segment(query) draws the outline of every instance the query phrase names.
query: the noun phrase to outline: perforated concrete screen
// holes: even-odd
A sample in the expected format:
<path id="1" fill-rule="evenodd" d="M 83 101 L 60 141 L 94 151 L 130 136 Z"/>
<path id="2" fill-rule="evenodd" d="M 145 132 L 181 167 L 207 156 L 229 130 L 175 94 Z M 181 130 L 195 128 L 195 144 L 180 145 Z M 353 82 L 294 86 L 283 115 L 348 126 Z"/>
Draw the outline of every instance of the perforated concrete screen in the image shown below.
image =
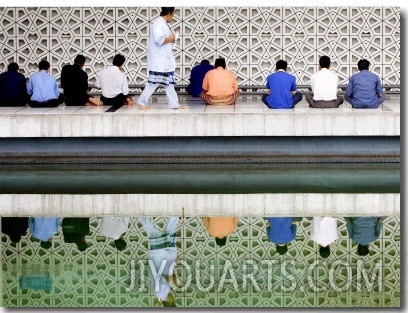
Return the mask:
<path id="1" fill-rule="evenodd" d="M 400 8 L 388 7 L 192 7 L 181 7 L 176 10 L 175 20 L 171 24 L 171 29 L 180 29 L 181 35 L 178 48 L 175 53 L 177 62 L 177 84 L 187 84 L 191 68 L 204 57 L 213 62 L 218 57 L 225 57 L 229 67 L 237 76 L 240 85 L 264 85 L 266 77 L 274 68 L 276 61 L 282 58 L 288 62 L 290 72 L 296 76 L 299 85 L 307 85 L 311 74 L 316 71 L 319 57 L 328 54 L 332 60 L 332 67 L 339 76 L 340 84 L 346 84 L 349 77 L 357 71 L 357 61 L 364 57 L 371 61 L 373 70 L 382 80 L 383 85 L 400 85 Z M 109 64 L 116 53 L 121 53 L 127 57 L 125 68 L 130 84 L 144 84 L 147 78 L 146 57 L 150 21 L 159 14 L 159 8 L 139 7 L 113 8 L 103 7 L 81 8 L 41 8 L 29 7 L 25 8 L 0 8 L 0 20 L 3 29 L 0 33 L 0 71 L 10 62 L 17 61 L 26 77 L 36 71 L 39 59 L 50 60 L 53 75 L 59 77 L 62 66 L 72 61 L 79 52 L 88 58 L 85 68 L 93 82 L 97 71 Z"/>
<path id="2" fill-rule="evenodd" d="M 226 245 L 222 247 L 217 246 L 213 237 L 209 237 L 201 218 L 181 218 L 177 230 L 177 271 L 179 279 L 174 292 L 177 307 L 395 307 L 400 305 L 400 217 L 385 217 L 380 237 L 370 245 L 370 254 L 363 257 L 356 255 L 357 245 L 349 239 L 344 218 L 337 218 L 339 238 L 331 247 L 331 255 L 325 260 L 318 254 L 316 245 L 310 238 L 311 218 L 303 218 L 298 225 L 296 239 L 288 244 L 288 252 L 282 256 L 275 252 L 275 245 L 268 240 L 266 233 L 266 221 L 259 217 L 239 219 L 237 230 L 228 237 Z M 85 237 L 89 247 L 81 253 L 73 243 L 65 243 L 61 228 L 52 239 L 52 247 L 48 250 L 41 248 L 38 240 L 31 238 L 29 230 L 18 244 L 13 244 L 7 236 L 2 235 L 3 306 L 10 307 L 153 307 L 158 303 L 151 291 L 147 260 L 147 250 L 149 246 L 145 231 L 135 218 L 131 218 L 129 228 L 124 237 L 128 247 L 119 252 L 115 247 L 113 240 L 100 235 L 97 218 L 90 218 L 90 234 Z M 164 228 L 165 218 L 153 218 L 154 225 L 160 229 Z"/>

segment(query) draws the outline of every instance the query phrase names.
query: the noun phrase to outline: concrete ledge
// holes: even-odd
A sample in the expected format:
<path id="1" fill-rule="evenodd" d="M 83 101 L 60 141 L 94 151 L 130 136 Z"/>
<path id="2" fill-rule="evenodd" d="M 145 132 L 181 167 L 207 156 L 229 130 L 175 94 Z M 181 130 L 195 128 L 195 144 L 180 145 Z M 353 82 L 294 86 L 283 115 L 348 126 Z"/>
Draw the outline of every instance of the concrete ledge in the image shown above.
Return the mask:
<path id="1" fill-rule="evenodd" d="M 0 137 L 150 137 L 167 136 L 171 137 L 200 136 L 374 136 L 400 136 L 400 110 L 399 97 L 393 98 L 380 108 L 363 110 L 353 109 L 346 103 L 337 109 L 309 109 L 305 101 L 298 104 L 296 108 L 288 110 L 271 110 L 264 106 L 260 101 L 259 97 L 241 97 L 235 106 L 206 106 L 199 100 L 188 97 L 180 97 L 180 102 L 187 107 L 183 110 L 168 110 L 164 95 L 153 98 L 151 111 L 141 111 L 135 107 L 130 108 L 124 107 L 112 113 L 104 112 L 110 107 L 78 107 L 38 108 L 16 108 L 0 107 Z"/>
<path id="2" fill-rule="evenodd" d="M 314 216 L 318 215 L 329 216 L 400 216 L 400 194 L 333 194 L 308 193 L 304 194 L 222 194 L 135 194 L 95 195 L 23 194 L 6 194 L 0 195 L 0 210 L 3 216 L 44 216 L 85 217 L 115 215 L 120 216 L 164 216 L 173 215 L 198 216 Z"/>

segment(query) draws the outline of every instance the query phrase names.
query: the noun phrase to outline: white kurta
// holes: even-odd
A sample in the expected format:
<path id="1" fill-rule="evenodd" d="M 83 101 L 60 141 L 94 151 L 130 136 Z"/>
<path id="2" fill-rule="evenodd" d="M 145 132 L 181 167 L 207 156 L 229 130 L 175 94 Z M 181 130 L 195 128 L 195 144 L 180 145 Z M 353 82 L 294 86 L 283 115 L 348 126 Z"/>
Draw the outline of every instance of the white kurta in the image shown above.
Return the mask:
<path id="1" fill-rule="evenodd" d="M 111 238 L 115 240 L 120 238 L 123 233 L 127 232 L 129 224 L 129 217 L 115 217 L 111 216 L 113 217 L 102 217 L 100 220 L 100 234 L 106 237 Z"/>
<path id="2" fill-rule="evenodd" d="M 102 95 L 107 98 L 113 98 L 120 94 L 127 95 L 129 92 L 127 79 L 124 73 L 116 66 L 110 65 L 104 69 L 97 75 L 97 79 L 95 85 L 98 88 L 102 88 Z"/>
<path id="3" fill-rule="evenodd" d="M 169 37 L 172 33 L 167 23 L 164 18 L 159 16 L 152 23 L 150 30 L 150 35 L 148 48 L 147 61 L 149 71 L 164 72 L 174 72 L 176 67 L 176 63 L 175 58 L 173 54 L 172 47 L 172 43 L 163 44 L 164 40 Z"/>
<path id="4" fill-rule="evenodd" d="M 338 239 L 337 222 L 336 218 L 328 217 L 314 217 L 311 226 L 311 239 L 321 246 L 325 247 L 332 243 Z"/>
<path id="5" fill-rule="evenodd" d="M 311 77 L 311 87 L 314 94 L 313 99 L 316 101 L 322 100 L 329 101 L 337 99 L 338 76 L 333 72 L 326 68 L 322 68 L 321 70 L 315 73 Z"/>

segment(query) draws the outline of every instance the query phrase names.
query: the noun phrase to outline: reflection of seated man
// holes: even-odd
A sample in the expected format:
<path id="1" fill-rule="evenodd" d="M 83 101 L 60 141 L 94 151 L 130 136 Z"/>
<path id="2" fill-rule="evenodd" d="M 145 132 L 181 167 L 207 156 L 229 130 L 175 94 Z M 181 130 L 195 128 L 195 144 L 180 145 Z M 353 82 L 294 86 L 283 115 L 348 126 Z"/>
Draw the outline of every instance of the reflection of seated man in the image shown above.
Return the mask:
<path id="1" fill-rule="evenodd" d="M 2 232 L 10 237 L 11 242 L 16 243 L 17 243 L 21 240 L 21 236 L 22 236 L 26 235 L 28 226 L 28 217 L 2 217 L 1 220 L 1 230 Z"/>
<path id="2" fill-rule="evenodd" d="M 301 220 L 301 218 L 295 217 L 268 217 L 267 220 L 269 224 L 266 229 L 268 238 L 271 242 L 276 244 L 276 252 L 281 255 L 285 254 L 288 250 L 287 243 L 293 241 L 296 237 L 296 233 L 297 229 L 296 222 Z"/>
<path id="3" fill-rule="evenodd" d="M 236 230 L 238 221 L 238 217 L 204 217 L 203 220 L 205 227 L 209 234 L 211 236 L 215 237 L 216 244 L 219 246 L 224 246 L 227 240 L 227 236 Z"/>
<path id="4" fill-rule="evenodd" d="M 115 246 L 119 251 L 124 250 L 127 244 L 123 238 L 123 235 L 127 232 L 129 224 L 129 217 L 123 217 L 108 216 L 100 218 L 100 227 L 99 231 L 101 235 L 115 240 L 114 241 Z"/>
<path id="5" fill-rule="evenodd" d="M 193 97 L 199 97 L 202 91 L 203 91 L 202 86 L 204 78 L 207 72 L 215 68 L 211 65 L 210 64 L 208 60 L 202 60 L 200 64 L 195 66 L 192 70 L 191 72 L 190 79 L 190 83 L 187 87 L 187 92 Z"/>
<path id="6" fill-rule="evenodd" d="M 205 75 L 202 87 L 203 91 L 200 96 L 203 101 L 208 104 L 213 105 L 232 105 L 236 103 L 236 100 L 239 94 L 238 89 L 238 85 L 234 74 L 226 69 L 226 64 L 225 59 L 220 58 L 215 61 L 215 69 L 211 70 Z"/>
<path id="7" fill-rule="evenodd" d="M 174 274 L 175 263 L 177 256 L 177 250 L 175 241 L 176 229 L 179 221 L 179 217 L 169 217 L 167 222 L 166 229 L 162 231 L 157 230 L 151 221 L 150 217 L 140 217 L 139 221 L 143 226 L 149 239 L 149 243 L 148 260 L 153 262 L 155 270 L 155 274 L 153 272 L 150 263 L 149 265 L 153 292 L 158 298 L 158 304 L 167 307 L 175 307 L 176 305 L 174 296 L 172 292 L 170 283 L 175 283 L 175 272 Z M 164 268 L 162 272 L 162 276 L 155 278 L 155 275 L 160 272 L 162 263 L 164 263 Z"/>
<path id="8" fill-rule="evenodd" d="M 40 240 L 41 242 L 41 247 L 48 250 L 51 246 L 51 237 L 57 232 L 59 227 L 61 223 L 61 218 L 57 218 L 51 217 L 40 218 L 36 217 L 37 218 L 30 217 L 28 221 L 29 226 L 32 236 Z"/>
<path id="9" fill-rule="evenodd" d="M 368 247 L 369 243 L 373 242 L 379 238 L 381 231 L 383 223 L 383 217 L 345 217 L 348 234 L 350 239 L 358 244 L 357 250 L 357 254 L 361 256 L 365 256 L 370 252 Z"/>
<path id="10" fill-rule="evenodd" d="M 313 217 L 311 228 L 311 239 L 318 244 L 319 253 L 321 257 L 326 258 L 330 255 L 330 245 L 338 239 L 337 222 L 336 218 L 328 217 Z"/>
<path id="11" fill-rule="evenodd" d="M 75 243 L 80 251 L 86 250 L 87 244 L 85 240 L 85 236 L 89 235 L 89 218 L 64 218 L 61 225 L 62 225 L 63 236 L 66 243 Z"/>

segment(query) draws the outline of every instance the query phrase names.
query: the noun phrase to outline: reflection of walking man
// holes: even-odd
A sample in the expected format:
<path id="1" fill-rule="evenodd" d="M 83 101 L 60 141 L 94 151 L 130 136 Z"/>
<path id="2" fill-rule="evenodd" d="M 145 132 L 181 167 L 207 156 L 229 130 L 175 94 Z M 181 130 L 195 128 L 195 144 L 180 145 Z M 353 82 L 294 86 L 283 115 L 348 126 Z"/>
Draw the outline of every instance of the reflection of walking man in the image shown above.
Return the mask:
<path id="1" fill-rule="evenodd" d="M 177 251 L 175 241 L 175 233 L 179 221 L 179 217 L 169 217 L 164 231 L 157 230 L 151 221 L 150 217 L 140 217 L 139 221 L 143 226 L 149 239 L 149 243 L 148 260 L 152 262 L 156 273 L 153 273 L 151 265 L 149 264 L 152 286 L 152 290 L 158 298 L 159 304 L 163 304 L 163 306 L 175 306 L 175 299 L 173 293 L 171 293 L 171 287 L 170 283 L 175 281 L 174 269 L 177 256 Z"/>
<path id="2" fill-rule="evenodd" d="M 176 109 L 182 108 L 179 104 L 177 95 L 174 87 L 175 85 L 175 73 L 176 63 L 172 48 L 172 43 L 175 43 L 176 38 L 169 28 L 168 23 L 171 22 L 174 16 L 174 7 L 163 7 L 159 17 L 156 18 L 151 25 L 147 59 L 149 74 L 148 82 L 145 87 L 137 102 L 138 106 L 142 109 L 145 110 L 149 109 L 148 101 L 154 92 L 159 86 L 164 88 L 169 108 Z"/>

